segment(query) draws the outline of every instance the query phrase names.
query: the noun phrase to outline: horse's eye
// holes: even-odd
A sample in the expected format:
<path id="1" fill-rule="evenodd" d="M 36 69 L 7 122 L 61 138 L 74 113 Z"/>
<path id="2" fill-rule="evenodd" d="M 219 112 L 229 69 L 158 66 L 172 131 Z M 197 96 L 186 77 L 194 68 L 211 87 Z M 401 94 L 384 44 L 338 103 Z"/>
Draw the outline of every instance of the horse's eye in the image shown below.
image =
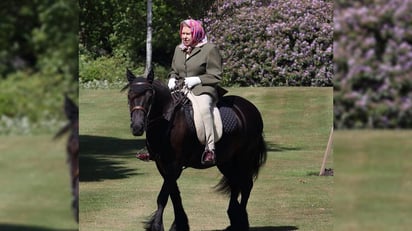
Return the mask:
<path id="1" fill-rule="evenodd" d="M 128 97 L 129 100 L 133 99 L 135 96 L 131 94 L 129 94 Z"/>

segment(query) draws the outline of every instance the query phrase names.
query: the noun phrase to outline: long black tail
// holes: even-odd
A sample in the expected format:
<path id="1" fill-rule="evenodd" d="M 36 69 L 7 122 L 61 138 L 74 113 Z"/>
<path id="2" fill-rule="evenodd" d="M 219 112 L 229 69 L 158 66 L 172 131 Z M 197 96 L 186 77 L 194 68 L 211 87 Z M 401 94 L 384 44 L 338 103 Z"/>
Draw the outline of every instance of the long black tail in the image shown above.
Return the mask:
<path id="1" fill-rule="evenodd" d="M 251 155 L 250 165 L 244 169 L 240 169 L 240 171 L 250 171 L 251 176 L 254 181 L 258 178 L 259 171 L 261 168 L 265 163 L 267 159 L 267 153 L 266 142 L 265 144 L 263 133 L 256 137 L 257 138 L 253 149 L 250 149 L 248 153 Z M 224 175 L 220 180 L 218 184 L 214 187 L 216 191 L 226 195 L 230 195 L 232 187 L 238 187 L 232 182 L 230 182 Z"/>
<path id="2" fill-rule="evenodd" d="M 267 160 L 267 149 L 263 131 L 263 120 L 259 111 L 252 103 L 243 98 L 236 96 L 226 96 L 225 99 L 230 101 L 242 122 L 243 131 L 246 137 L 245 147 L 242 151 L 244 157 L 238 158 L 238 161 L 243 161 L 243 163 L 234 164 L 240 167 L 239 171 L 248 171 L 253 180 L 257 179 L 260 170 Z M 231 182 L 224 176 L 216 186 L 216 190 L 225 194 L 230 193 Z"/>
<path id="3" fill-rule="evenodd" d="M 256 180 L 258 176 L 260 168 L 266 163 L 267 157 L 267 150 L 266 143 L 264 139 L 264 136 L 263 131 L 258 138 L 256 142 L 256 146 L 254 150 L 255 155 L 253 155 L 254 159 L 252 162 L 253 164 L 252 171 L 253 175 L 253 179 Z"/>
<path id="4" fill-rule="evenodd" d="M 266 162 L 267 157 L 267 153 L 266 144 L 264 140 L 263 128 L 264 126 L 262 117 L 259 111 L 254 104 L 247 100 L 241 97 L 234 96 L 234 109 L 237 109 L 239 117 L 240 117 L 244 128 L 244 133 L 247 137 L 247 140 L 251 142 L 246 146 L 246 155 L 251 156 L 250 163 L 250 168 L 248 168 L 251 172 L 254 180 L 256 180 L 260 169 L 262 165 Z"/>

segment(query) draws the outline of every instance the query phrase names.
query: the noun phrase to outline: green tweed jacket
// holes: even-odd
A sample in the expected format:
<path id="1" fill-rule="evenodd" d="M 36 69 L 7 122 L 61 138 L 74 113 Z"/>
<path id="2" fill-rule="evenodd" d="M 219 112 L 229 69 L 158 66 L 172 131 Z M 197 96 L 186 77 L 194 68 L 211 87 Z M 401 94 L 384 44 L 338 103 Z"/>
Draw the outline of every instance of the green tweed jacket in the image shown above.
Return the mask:
<path id="1" fill-rule="evenodd" d="M 207 43 L 202 46 L 193 48 L 193 49 L 189 57 L 186 60 L 186 53 L 182 51 L 178 45 L 175 50 L 172 62 L 172 71 L 169 73 L 168 78 L 175 78 L 179 81 L 184 81 L 184 77 L 190 77 L 197 76 L 201 79 L 201 84 L 195 86 L 192 91 L 195 95 L 206 94 L 210 94 L 216 101 L 218 97 L 217 88 L 217 84 L 221 81 L 222 67 L 222 59 L 218 49 L 213 43 Z"/>

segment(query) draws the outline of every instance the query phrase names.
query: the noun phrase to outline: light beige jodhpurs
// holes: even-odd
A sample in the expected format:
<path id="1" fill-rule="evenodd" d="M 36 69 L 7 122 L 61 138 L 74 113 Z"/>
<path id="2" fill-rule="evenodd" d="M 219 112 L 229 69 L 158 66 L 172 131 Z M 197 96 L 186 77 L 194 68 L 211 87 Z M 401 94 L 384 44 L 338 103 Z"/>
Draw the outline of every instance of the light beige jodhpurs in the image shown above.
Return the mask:
<path id="1" fill-rule="evenodd" d="M 214 150 L 215 148 L 215 135 L 214 126 L 213 109 L 215 105 L 215 102 L 213 102 L 213 98 L 210 95 L 206 94 L 202 94 L 198 96 L 197 96 L 190 92 L 189 95 L 195 99 L 198 107 L 197 107 L 202 118 L 205 133 L 206 139 L 206 148 L 210 150 Z"/>

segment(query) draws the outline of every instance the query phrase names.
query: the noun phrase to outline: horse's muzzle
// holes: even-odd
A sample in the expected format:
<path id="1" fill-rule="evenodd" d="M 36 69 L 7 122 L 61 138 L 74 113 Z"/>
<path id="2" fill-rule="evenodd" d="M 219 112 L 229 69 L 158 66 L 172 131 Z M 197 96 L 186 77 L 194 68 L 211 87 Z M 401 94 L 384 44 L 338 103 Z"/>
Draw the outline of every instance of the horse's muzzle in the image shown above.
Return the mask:
<path id="1" fill-rule="evenodd" d="M 132 123 L 131 126 L 132 134 L 135 136 L 139 136 L 143 135 L 144 131 L 144 126 L 142 125 L 137 125 Z"/>

